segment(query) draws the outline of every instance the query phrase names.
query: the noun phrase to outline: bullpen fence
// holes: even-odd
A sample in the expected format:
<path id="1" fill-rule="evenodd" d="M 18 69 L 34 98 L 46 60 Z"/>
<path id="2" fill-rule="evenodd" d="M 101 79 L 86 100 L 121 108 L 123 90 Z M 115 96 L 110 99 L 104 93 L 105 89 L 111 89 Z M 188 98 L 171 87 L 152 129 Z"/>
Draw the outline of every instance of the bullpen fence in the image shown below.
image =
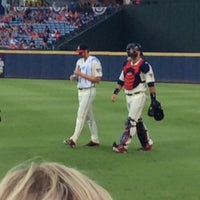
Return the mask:
<path id="1" fill-rule="evenodd" d="M 3 72 L 0 77 L 11 78 L 33 78 L 40 79 L 68 79 L 73 72 L 78 56 L 74 52 L 52 51 L 15 51 L 11 50 L 5 51 L 1 50 L 0 53 L 1 60 L 3 61 Z M 154 70 L 156 79 L 159 82 L 169 82 L 192 83 L 200 83 L 200 53 L 152 53 L 144 52 L 145 57 L 149 62 L 152 66 Z M 126 54 L 121 52 L 117 53 L 111 52 L 91 52 L 91 54 L 97 56 L 101 61 L 103 69 L 103 80 L 108 81 L 116 81 L 121 71 L 122 65 L 126 58 Z"/>

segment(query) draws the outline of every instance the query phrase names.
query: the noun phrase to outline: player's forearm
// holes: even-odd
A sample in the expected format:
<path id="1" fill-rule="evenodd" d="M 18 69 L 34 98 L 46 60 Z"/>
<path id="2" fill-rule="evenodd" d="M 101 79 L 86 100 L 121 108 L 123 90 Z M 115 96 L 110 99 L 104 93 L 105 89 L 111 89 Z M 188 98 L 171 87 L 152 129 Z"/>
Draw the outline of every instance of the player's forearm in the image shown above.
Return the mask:
<path id="1" fill-rule="evenodd" d="M 120 91 L 122 87 L 121 85 L 117 84 L 114 90 L 113 94 L 118 95 L 118 94 Z"/>
<path id="2" fill-rule="evenodd" d="M 149 87 L 149 90 L 150 94 L 156 93 L 155 87 L 153 86 L 154 87 Z"/>
<path id="3" fill-rule="evenodd" d="M 84 78 L 92 82 L 93 83 L 99 83 L 101 81 L 101 77 L 96 77 L 91 75 L 85 74 L 83 74 L 83 78 Z"/>
<path id="4" fill-rule="evenodd" d="M 149 90 L 150 96 L 152 101 L 156 99 L 156 90 L 154 84 L 154 82 L 150 82 L 152 83 L 148 83 Z"/>
<path id="5" fill-rule="evenodd" d="M 123 81 L 119 79 L 117 82 L 116 86 L 115 91 L 119 91 L 117 92 L 118 94 L 124 85 L 124 81 Z"/>
<path id="6" fill-rule="evenodd" d="M 99 83 L 101 81 L 101 77 L 98 77 L 90 76 L 88 80 L 92 82 L 93 83 Z"/>
<path id="7" fill-rule="evenodd" d="M 155 86 L 154 82 L 150 82 L 149 84 L 148 82 L 148 86 L 150 94 L 156 93 Z"/>
<path id="8" fill-rule="evenodd" d="M 101 77 L 96 77 L 92 75 L 85 74 L 79 71 L 79 73 L 77 75 L 90 81 L 93 83 L 99 83 L 101 81 Z"/>
<path id="9" fill-rule="evenodd" d="M 117 89 L 121 90 L 122 88 L 122 86 L 118 84 L 116 86 Z"/>

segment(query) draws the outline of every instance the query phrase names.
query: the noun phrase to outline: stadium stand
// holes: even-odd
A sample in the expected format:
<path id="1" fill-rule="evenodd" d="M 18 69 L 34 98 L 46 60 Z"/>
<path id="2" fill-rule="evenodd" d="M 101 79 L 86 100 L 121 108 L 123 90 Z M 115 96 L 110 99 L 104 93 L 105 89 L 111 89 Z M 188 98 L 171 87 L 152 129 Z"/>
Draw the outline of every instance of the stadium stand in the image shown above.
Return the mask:
<path id="1" fill-rule="evenodd" d="M 54 49 L 55 43 L 59 41 L 63 37 L 67 37 L 74 32 L 78 30 L 82 30 L 85 25 L 90 24 L 94 22 L 98 19 L 100 15 L 104 14 L 107 9 L 107 13 L 111 11 L 110 4 L 108 7 L 102 6 L 98 6 L 96 10 L 93 9 L 96 8 L 89 5 L 83 5 L 81 8 L 80 4 L 72 2 L 64 6 L 56 7 L 53 1 L 53 3 L 47 7 L 33 7 L 29 6 L 21 7 L 12 7 L 10 11 L 0 18 L 0 48 L 3 49 Z"/>

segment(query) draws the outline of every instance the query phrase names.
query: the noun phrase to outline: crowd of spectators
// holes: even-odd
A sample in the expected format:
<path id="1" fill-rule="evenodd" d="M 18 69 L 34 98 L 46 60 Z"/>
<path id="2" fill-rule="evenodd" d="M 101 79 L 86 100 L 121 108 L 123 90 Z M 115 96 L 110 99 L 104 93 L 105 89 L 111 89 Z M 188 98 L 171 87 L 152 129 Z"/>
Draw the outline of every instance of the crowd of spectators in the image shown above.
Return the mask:
<path id="1" fill-rule="evenodd" d="M 75 30 L 88 23 L 94 20 L 96 16 L 92 10 L 91 6 L 88 4 L 82 5 L 73 3 L 75 4 L 66 5 L 61 7 L 50 7 L 52 6 L 44 7 L 39 6 L 35 7 L 30 6 L 26 7 L 12 7 L 2 16 L 0 16 L 0 48 L 17 49 L 51 49 L 56 40 L 59 40 L 63 35 L 70 34 L 70 32 Z"/>

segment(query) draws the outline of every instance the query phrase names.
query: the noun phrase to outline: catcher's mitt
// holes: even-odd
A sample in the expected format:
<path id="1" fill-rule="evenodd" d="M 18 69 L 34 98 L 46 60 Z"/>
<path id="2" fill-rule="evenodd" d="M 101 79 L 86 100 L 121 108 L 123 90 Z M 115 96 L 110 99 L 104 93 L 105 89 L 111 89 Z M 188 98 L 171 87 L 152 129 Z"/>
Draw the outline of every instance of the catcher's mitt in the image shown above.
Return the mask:
<path id="1" fill-rule="evenodd" d="M 164 112 L 159 101 L 155 100 L 153 101 L 152 101 L 150 105 L 148 110 L 148 114 L 150 117 L 154 117 L 155 120 L 158 121 L 162 120 L 164 117 Z"/>

